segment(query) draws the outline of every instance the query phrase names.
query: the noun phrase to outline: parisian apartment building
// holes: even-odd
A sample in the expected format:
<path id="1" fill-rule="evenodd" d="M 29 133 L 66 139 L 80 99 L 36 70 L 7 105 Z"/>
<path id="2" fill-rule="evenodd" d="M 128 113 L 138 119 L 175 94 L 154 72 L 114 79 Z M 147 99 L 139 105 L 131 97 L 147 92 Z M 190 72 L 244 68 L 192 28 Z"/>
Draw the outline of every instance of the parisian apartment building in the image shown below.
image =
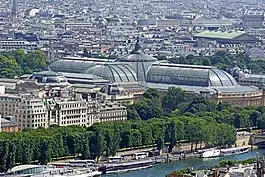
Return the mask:
<path id="1" fill-rule="evenodd" d="M 18 126 L 20 130 L 27 128 L 31 129 L 35 129 L 39 127 L 44 127 L 46 128 L 52 125 L 66 126 L 70 125 L 89 126 L 93 125 L 94 123 L 119 121 L 123 121 L 127 119 L 127 114 L 126 107 L 116 102 L 101 102 L 97 100 L 88 99 L 83 99 L 77 96 L 75 97 L 40 97 L 39 93 L 25 93 L 23 94 L 4 94 L 0 95 L 0 113 L 3 117 L 12 116 L 16 118 Z"/>

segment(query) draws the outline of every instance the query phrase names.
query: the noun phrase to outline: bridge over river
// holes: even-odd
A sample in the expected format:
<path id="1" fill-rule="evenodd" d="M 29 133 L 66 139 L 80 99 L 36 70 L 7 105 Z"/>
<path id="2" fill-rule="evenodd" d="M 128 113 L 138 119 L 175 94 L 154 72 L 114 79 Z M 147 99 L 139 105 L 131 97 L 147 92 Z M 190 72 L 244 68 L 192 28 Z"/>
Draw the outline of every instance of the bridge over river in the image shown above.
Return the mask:
<path id="1" fill-rule="evenodd" d="M 262 134 L 257 134 L 251 135 L 249 142 L 250 145 L 253 146 L 257 146 L 259 148 L 265 148 L 265 135 L 264 133 Z"/>

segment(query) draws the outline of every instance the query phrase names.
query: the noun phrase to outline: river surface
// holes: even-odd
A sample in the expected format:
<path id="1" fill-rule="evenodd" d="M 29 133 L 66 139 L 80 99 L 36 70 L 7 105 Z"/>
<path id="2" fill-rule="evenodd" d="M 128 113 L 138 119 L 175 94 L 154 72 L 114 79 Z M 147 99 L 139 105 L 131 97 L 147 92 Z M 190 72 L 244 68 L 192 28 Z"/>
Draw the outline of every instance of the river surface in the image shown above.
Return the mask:
<path id="1" fill-rule="evenodd" d="M 192 167 L 195 169 L 206 169 L 209 167 L 213 167 L 218 164 L 222 160 L 245 160 L 249 158 L 254 157 L 258 155 L 262 155 L 265 153 L 265 149 L 256 150 L 250 151 L 248 153 L 237 155 L 231 156 L 221 157 L 206 159 L 198 158 L 194 159 L 190 159 L 169 163 L 157 164 L 153 166 L 153 168 L 146 169 L 142 170 L 127 172 L 128 173 L 111 174 L 105 175 L 102 177 L 164 177 L 170 172 L 176 170 L 185 168 Z"/>

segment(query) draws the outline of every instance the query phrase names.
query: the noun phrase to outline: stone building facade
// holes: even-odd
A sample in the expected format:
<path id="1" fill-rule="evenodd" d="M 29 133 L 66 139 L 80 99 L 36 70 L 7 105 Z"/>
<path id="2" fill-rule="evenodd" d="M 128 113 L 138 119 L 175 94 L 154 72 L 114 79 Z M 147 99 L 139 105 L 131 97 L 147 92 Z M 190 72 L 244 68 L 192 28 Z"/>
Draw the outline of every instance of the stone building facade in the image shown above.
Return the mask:
<path id="1" fill-rule="evenodd" d="M 24 94 L 20 95 L 0 95 L 0 114 L 4 116 L 13 116 L 17 118 L 18 125 L 21 130 L 26 128 L 35 129 L 39 127 L 47 128 L 51 125 L 67 126 L 69 125 L 90 126 L 97 122 L 105 122 L 122 121 L 127 119 L 127 114 L 126 107 L 114 102 L 110 103 L 102 103 L 91 100 L 87 101 L 87 100 L 71 98 L 41 98 L 35 95 L 31 94 Z"/>

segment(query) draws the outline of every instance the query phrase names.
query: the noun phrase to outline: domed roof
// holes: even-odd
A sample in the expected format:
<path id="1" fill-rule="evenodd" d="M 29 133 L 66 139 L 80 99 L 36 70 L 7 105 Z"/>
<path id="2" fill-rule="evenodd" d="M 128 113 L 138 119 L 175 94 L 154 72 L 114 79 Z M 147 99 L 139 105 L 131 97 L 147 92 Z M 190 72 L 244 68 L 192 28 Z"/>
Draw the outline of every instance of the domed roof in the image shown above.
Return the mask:
<path id="1" fill-rule="evenodd" d="M 137 38 L 137 41 L 135 45 L 135 49 L 131 52 L 132 53 L 128 55 L 117 60 L 117 61 L 124 62 L 140 62 L 138 61 L 143 62 L 153 62 L 157 61 L 157 58 L 155 58 L 146 54 L 145 54 L 141 51 L 139 42 L 139 38 Z"/>
<path id="2" fill-rule="evenodd" d="M 211 86 L 215 87 L 224 86 L 231 86 L 238 85 L 234 78 L 229 74 L 226 72 L 222 70 L 220 70 L 214 67 L 203 66 L 191 65 L 169 64 L 154 64 L 149 70 L 147 74 L 147 82 L 156 83 L 161 83 L 179 85 L 201 86 L 206 87 Z"/>
<path id="3" fill-rule="evenodd" d="M 35 73 L 29 76 L 28 79 L 32 79 L 37 80 L 38 83 L 45 84 L 60 84 L 65 85 L 63 84 L 68 84 L 67 80 L 61 73 L 57 73 L 53 71 L 49 70 L 45 71 L 43 71 Z"/>
<path id="4" fill-rule="evenodd" d="M 106 85 L 99 90 L 103 93 L 105 93 L 109 95 L 117 95 L 124 91 L 124 88 L 123 88 L 117 84 L 116 83 L 113 83 Z"/>
<path id="5" fill-rule="evenodd" d="M 233 77 L 229 74 L 226 72 L 225 71 L 214 68 L 209 70 L 209 86 L 228 86 L 237 85 L 237 83 Z"/>
<path id="6" fill-rule="evenodd" d="M 131 53 L 131 54 L 124 57 L 120 59 L 118 59 L 118 61 L 123 62 L 153 62 L 157 61 L 157 59 L 151 56 L 147 55 L 143 53 L 136 53 L 138 54 Z"/>
<path id="7" fill-rule="evenodd" d="M 103 78 L 104 79 L 109 80 L 113 82 L 136 82 L 137 80 L 136 74 L 135 72 L 129 65 L 116 63 L 105 63 L 107 64 L 102 64 L 96 65 L 88 69 L 83 73 L 88 74 L 92 74 Z"/>

